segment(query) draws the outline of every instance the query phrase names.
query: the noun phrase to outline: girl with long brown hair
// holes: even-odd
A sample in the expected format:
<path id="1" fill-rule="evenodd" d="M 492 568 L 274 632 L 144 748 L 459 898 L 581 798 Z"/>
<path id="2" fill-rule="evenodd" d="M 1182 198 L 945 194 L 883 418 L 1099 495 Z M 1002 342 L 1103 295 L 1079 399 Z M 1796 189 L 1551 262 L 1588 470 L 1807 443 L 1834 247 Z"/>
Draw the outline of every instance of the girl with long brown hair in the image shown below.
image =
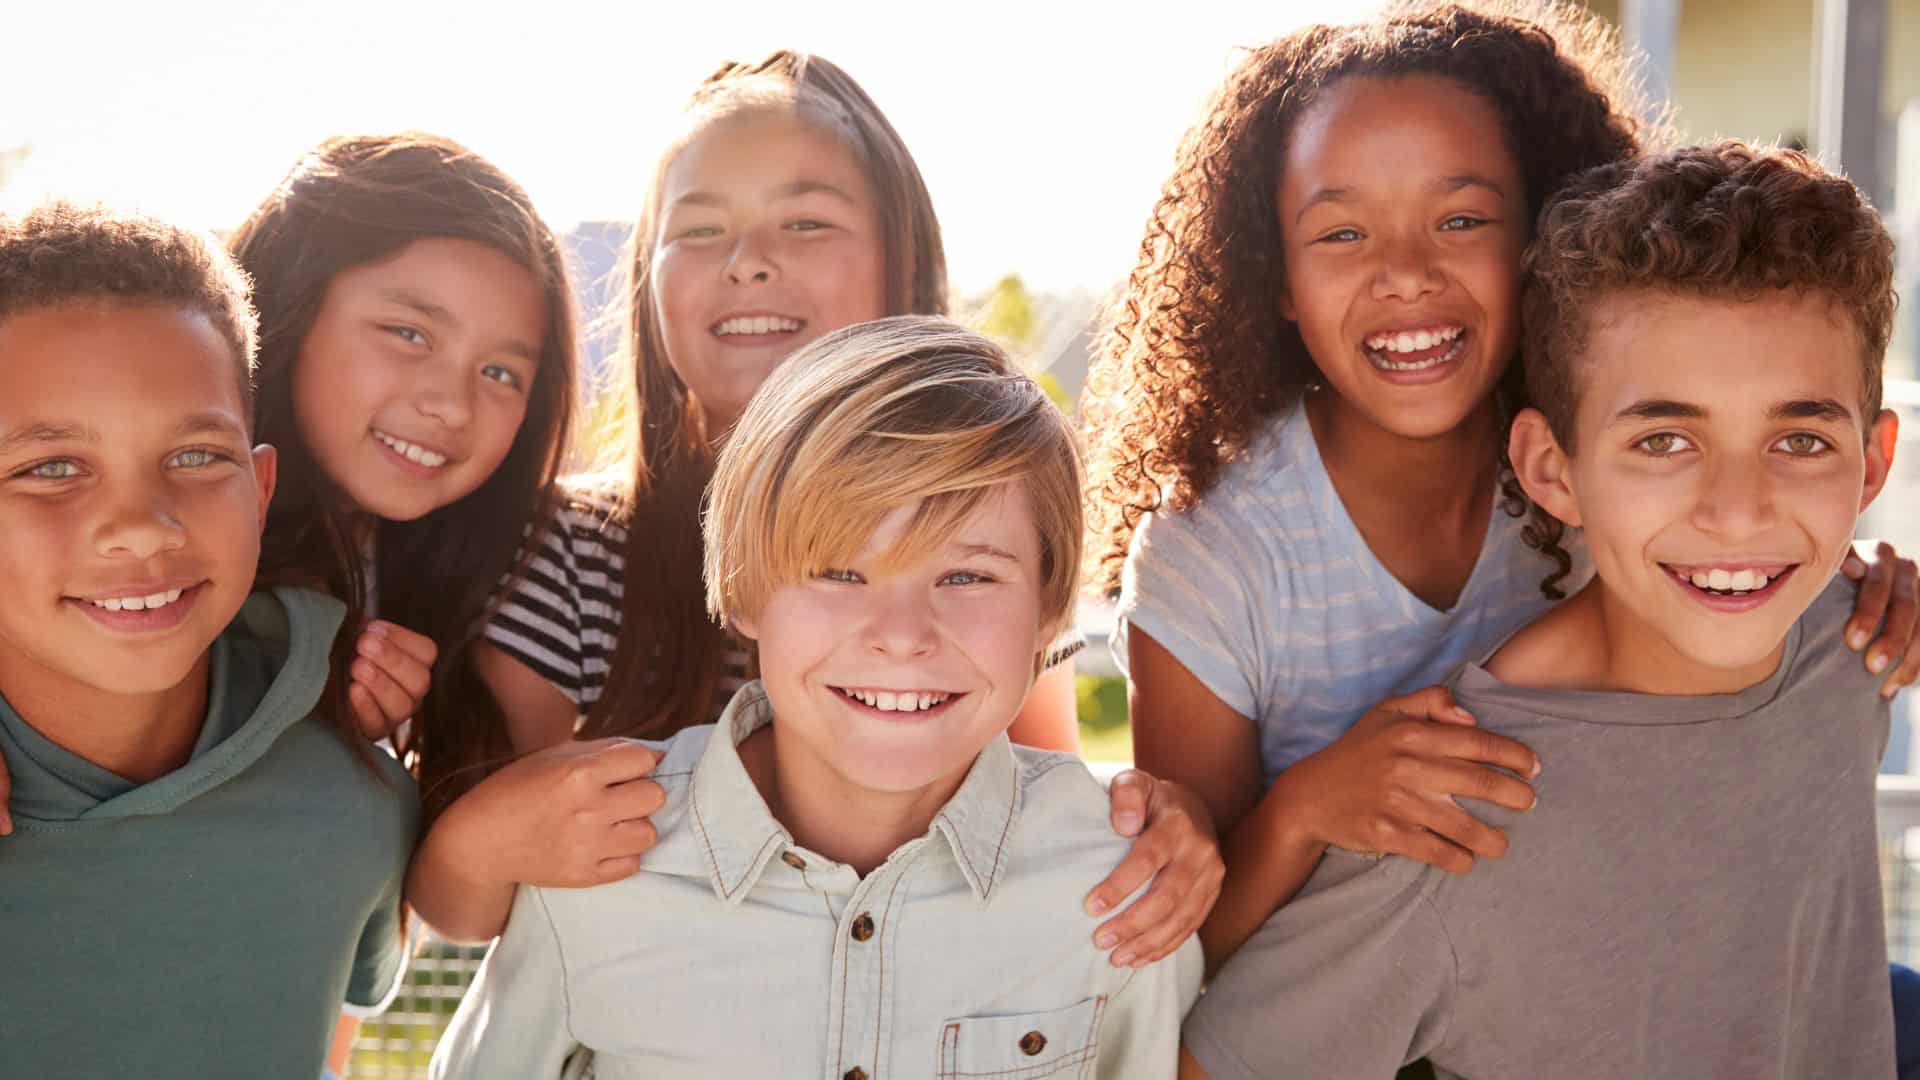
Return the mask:
<path id="1" fill-rule="evenodd" d="M 606 766 L 595 743 L 567 743 L 574 735 L 662 737 L 712 719 L 753 668 L 751 653 L 712 622 L 705 611 L 699 505 L 720 441 L 767 374 L 799 346 L 838 328 L 889 314 L 944 314 L 947 292 L 940 233 L 924 183 L 898 134 L 859 85 L 830 62 L 783 50 L 755 64 L 726 64 L 694 93 L 683 131 L 663 155 L 629 247 L 624 355 L 632 370 L 633 461 L 611 484 L 577 486 L 535 550 L 527 580 L 507 596 L 488 627 L 481 667 L 506 708 L 509 735 L 519 751 L 562 745 L 509 770 L 448 815 L 421 849 L 411 895 L 431 922 L 460 936 L 491 936 L 504 924 L 514 883 L 585 883 L 629 874 L 652 836 L 639 817 L 659 804 L 657 785 L 628 783 L 634 764 Z M 1165 955 L 1199 923 L 1218 883 L 1218 857 L 1192 796 L 1138 774 L 1116 786 L 1116 828 L 1145 832 L 1130 858 L 1089 900 L 1089 910 L 1104 913 L 1158 870 L 1155 891 L 1097 932 L 1119 963 L 1144 963 Z M 1068 646 L 1057 650 L 1011 734 L 1029 744 L 1072 749 L 1077 739 Z"/>

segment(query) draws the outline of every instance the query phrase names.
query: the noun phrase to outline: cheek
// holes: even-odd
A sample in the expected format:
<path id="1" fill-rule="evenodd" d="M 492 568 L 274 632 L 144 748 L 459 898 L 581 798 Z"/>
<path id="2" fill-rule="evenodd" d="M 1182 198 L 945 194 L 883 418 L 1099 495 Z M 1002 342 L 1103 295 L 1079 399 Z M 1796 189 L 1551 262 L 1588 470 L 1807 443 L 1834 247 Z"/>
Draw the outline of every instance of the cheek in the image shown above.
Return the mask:
<path id="1" fill-rule="evenodd" d="M 840 246 L 836 252 L 824 245 L 808 261 L 808 277 L 817 284 L 817 302 L 834 326 L 822 328 L 824 332 L 879 318 L 886 314 L 886 276 L 883 252 L 874 247 L 862 244 L 853 246 Z"/>

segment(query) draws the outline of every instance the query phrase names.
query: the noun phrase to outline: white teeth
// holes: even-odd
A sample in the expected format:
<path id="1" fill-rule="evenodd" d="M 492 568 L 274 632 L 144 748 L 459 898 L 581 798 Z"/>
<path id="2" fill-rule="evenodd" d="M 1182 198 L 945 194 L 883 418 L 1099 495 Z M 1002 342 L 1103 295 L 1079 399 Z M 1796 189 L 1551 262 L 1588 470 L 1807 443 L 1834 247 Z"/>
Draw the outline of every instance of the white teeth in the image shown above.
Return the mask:
<path id="1" fill-rule="evenodd" d="M 93 605 L 109 611 L 137 611 L 157 609 L 177 601 L 183 593 L 183 589 L 175 589 L 144 596 L 119 597 L 88 601 Z"/>
<path id="2" fill-rule="evenodd" d="M 1437 329 L 1376 335 L 1365 340 L 1364 344 L 1370 349 L 1383 352 L 1407 352 L 1422 351 L 1456 339 L 1465 331 L 1463 327 L 1453 326 Z"/>
<path id="3" fill-rule="evenodd" d="M 725 320 L 715 327 L 715 333 L 719 335 L 754 335 L 778 332 L 795 332 L 801 328 L 801 323 L 793 319 L 776 316 L 756 316 L 754 317 L 736 317 Z"/>
<path id="4" fill-rule="evenodd" d="M 881 711 L 904 712 L 922 711 L 944 703 L 951 695 L 939 693 L 879 690 L 868 690 L 843 688 L 842 693 L 851 698 Z"/>
<path id="5" fill-rule="evenodd" d="M 1687 578 L 1695 587 L 1722 592 L 1750 592 L 1766 587 L 1777 575 L 1771 575 L 1757 570 L 1743 569 L 1731 572 L 1718 568 L 1708 571 L 1694 571 Z"/>
<path id="6" fill-rule="evenodd" d="M 376 430 L 372 433 L 380 441 L 411 461 L 435 469 L 445 464 L 448 460 L 446 456 Z"/>

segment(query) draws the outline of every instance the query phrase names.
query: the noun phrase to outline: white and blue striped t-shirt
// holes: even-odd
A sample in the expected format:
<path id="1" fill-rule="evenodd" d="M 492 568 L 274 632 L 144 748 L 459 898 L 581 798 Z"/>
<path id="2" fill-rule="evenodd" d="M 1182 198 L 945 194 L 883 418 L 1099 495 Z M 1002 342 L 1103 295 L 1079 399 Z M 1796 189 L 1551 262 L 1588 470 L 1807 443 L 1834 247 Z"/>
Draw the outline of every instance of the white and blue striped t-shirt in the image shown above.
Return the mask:
<path id="1" fill-rule="evenodd" d="M 1149 515 L 1142 520 L 1125 565 L 1113 649 L 1124 669 L 1128 623 L 1151 635 L 1222 701 L 1257 725 L 1266 784 L 1297 760 L 1329 744 L 1382 699 L 1441 682 L 1458 665 L 1489 649 L 1550 606 L 1539 586 L 1554 564 L 1520 539 L 1525 519 L 1508 515 L 1497 496 L 1479 559 L 1458 601 L 1450 611 L 1434 610 L 1400 583 L 1371 552 L 1331 483 L 1303 409 L 1296 407 L 1273 419 L 1242 457 L 1224 470 L 1216 487 L 1185 513 Z M 1574 572 L 1559 584 L 1571 595 L 1592 573 L 1583 543 L 1572 533 L 1564 543 L 1574 557 Z"/>

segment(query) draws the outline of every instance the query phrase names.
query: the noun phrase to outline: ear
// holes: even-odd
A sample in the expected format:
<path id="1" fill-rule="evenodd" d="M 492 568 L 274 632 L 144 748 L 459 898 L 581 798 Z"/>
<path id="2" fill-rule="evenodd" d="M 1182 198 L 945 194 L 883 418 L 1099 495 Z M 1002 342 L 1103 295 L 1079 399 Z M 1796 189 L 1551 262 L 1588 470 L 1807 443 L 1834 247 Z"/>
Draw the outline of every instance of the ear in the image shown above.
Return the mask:
<path id="1" fill-rule="evenodd" d="M 727 628 L 751 640 L 758 641 L 758 634 L 754 619 L 750 616 L 740 613 L 735 613 L 725 619 Z"/>
<path id="2" fill-rule="evenodd" d="M 1538 409 L 1529 408 L 1521 411 L 1514 419 L 1509 436 L 1509 457 L 1518 479 L 1529 498 L 1565 524 L 1576 528 L 1582 523 L 1570 473 L 1570 458 L 1560 446 L 1545 417 Z"/>
<path id="3" fill-rule="evenodd" d="M 258 514 L 260 529 L 264 531 L 271 501 L 277 483 L 277 450 L 270 445 L 260 444 L 251 450 L 251 456 L 259 498 Z"/>
<path id="4" fill-rule="evenodd" d="M 1298 323 L 1297 309 L 1292 299 L 1289 287 L 1283 286 L 1279 295 L 1277 305 L 1279 312 L 1286 321 Z"/>
<path id="5" fill-rule="evenodd" d="M 1889 409 L 1882 409 L 1867 436 L 1864 458 L 1865 471 L 1860 510 L 1864 511 L 1884 488 L 1895 457 L 1899 425 L 1898 414 Z"/>

